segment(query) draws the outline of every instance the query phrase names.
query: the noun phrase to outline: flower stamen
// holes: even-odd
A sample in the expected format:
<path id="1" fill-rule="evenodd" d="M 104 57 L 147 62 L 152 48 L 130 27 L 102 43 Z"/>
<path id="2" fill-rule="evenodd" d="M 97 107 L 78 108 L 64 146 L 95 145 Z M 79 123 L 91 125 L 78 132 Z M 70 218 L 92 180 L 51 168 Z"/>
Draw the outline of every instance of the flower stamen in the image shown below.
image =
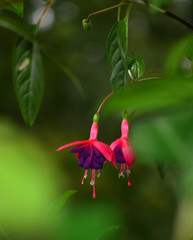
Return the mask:
<path id="1" fill-rule="evenodd" d="M 87 177 L 88 169 L 86 169 L 82 180 L 81 183 L 84 184 L 84 181 Z"/>

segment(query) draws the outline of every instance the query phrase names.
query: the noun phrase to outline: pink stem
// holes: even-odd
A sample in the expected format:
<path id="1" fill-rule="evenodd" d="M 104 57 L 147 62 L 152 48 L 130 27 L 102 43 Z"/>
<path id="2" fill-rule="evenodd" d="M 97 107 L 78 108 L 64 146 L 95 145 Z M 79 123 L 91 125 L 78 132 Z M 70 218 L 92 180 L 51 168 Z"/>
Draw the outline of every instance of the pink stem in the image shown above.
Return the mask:
<path id="1" fill-rule="evenodd" d="M 113 92 L 109 94 L 102 102 L 99 107 L 97 111 L 97 113 L 98 115 L 102 107 L 106 100 L 114 94 L 114 92 Z"/>

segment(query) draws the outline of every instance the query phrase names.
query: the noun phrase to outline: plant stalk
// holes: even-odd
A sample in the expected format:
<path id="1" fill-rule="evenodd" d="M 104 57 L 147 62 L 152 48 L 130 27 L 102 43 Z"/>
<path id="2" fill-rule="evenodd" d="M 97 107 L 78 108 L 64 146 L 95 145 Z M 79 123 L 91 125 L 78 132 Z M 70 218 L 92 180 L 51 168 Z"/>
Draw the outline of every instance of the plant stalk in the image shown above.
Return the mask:
<path id="1" fill-rule="evenodd" d="M 54 2 L 56 0 L 49 0 L 47 4 L 46 5 L 46 6 L 41 15 L 37 23 L 36 24 L 36 28 L 38 29 L 40 25 L 43 18 L 51 6 Z"/>

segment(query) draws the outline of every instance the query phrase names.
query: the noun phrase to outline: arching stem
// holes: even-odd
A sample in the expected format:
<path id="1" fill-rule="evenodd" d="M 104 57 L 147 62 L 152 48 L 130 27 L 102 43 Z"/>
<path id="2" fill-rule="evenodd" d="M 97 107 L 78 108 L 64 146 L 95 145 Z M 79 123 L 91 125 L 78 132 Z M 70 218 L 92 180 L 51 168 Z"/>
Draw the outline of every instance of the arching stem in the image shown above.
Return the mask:
<path id="1" fill-rule="evenodd" d="M 87 24 L 89 22 L 90 18 L 101 13 L 102 13 L 112 10 L 116 8 L 120 8 L 118 7 L 128 4 L 128 2 L 126 1 L 121 1 L 120 3 L 110 7 L 97 11 L 90 14 L 88 16 L 86 20 Z"/>
<path id="2" fill-rule="evenodd" d="M 114 94 L 114 92 L 113 92 L 109 94 L 102 102 L 99 107 L 97 111 L 97 113 L 98 115 L 102 107 L 106 100 Z"/>

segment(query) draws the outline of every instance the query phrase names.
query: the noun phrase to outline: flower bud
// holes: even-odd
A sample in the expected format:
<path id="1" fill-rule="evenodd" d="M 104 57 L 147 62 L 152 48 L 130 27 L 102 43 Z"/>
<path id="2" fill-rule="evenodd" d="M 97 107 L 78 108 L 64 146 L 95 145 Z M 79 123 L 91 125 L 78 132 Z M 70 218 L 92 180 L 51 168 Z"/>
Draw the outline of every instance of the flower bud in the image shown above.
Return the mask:
<path id="1" fill-rule="evenodd" d="M 92 24 L 90 20 L 87 22 L 87 19 L 83 19 L 82 23 L 84 30 L 88 31 L 92 29 Z"/>

